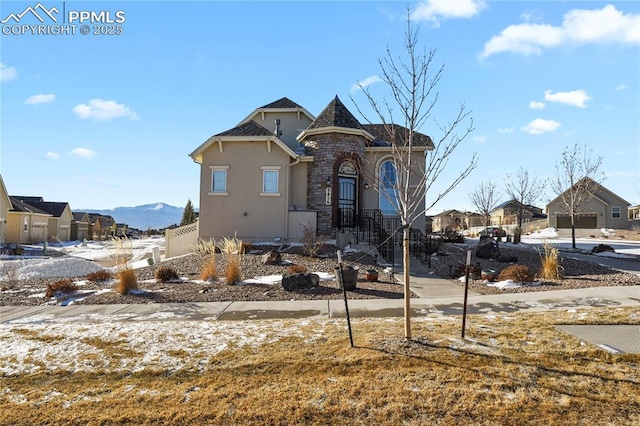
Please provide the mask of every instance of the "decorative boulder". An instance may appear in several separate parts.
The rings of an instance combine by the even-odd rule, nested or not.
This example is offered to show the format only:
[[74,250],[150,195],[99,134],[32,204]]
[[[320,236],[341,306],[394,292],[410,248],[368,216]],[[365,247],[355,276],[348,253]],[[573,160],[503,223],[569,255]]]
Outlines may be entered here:
[[281,254],[277,251],[270,251],[262,255],[262,263],[266,265],[279,265],[281,262],[282,258]]
[[478,258],[493,259],[498,259],[500,256],[500,251],[498,243],[490,236],[481,236],[478,245],[476,249],[476,255]]
[[303,274],[284,274],[282,280],[282,286],[285,290],[290,291],[295,291],[299,289],[310,288],[319,286],[320,279],[317,274],[309,273]]

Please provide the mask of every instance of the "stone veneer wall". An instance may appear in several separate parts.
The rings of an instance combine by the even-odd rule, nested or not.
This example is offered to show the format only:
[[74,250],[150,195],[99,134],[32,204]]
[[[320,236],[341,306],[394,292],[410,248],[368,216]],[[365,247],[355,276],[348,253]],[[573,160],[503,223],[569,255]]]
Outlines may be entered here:
[[[333,219],[334,213],[337,209],[338,176],[337,172],[339,164],[346,158],[350,158],[360,163],[364,155],[365,139],[361,136],[338,133],[330,133],[310,136],[306,143],[306,153],[313,156],[314,160],[308,166],[307,205],[308,209],[317,211],[317,234],[335,237],[335,223]],[[326,205],[326,180],[331,177],[332,189],[332,202],[330,206]],[[358,179],[358,186],[359,205],[362,206],[362,179]]]

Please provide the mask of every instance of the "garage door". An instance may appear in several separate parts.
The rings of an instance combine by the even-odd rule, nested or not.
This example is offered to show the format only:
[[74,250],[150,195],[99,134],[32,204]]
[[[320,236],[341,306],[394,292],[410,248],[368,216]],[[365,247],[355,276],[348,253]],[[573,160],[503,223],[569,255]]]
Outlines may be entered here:
[[[597,229],[597,214],[583,214],[575,218],[575,227],[581,229]],[[569,215],[557,215],[557,228],[571,228],[571,221]]]

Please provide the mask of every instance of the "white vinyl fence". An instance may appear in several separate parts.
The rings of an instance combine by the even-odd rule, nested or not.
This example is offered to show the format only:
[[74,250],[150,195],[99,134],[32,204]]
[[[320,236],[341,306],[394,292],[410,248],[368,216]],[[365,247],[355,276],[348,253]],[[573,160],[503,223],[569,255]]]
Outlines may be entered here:
[[180,227],[174,229],[166,230],[165,237],[165,257],[166,259],[190,253],[197,244],[199,233],[199,221],[191,224]]

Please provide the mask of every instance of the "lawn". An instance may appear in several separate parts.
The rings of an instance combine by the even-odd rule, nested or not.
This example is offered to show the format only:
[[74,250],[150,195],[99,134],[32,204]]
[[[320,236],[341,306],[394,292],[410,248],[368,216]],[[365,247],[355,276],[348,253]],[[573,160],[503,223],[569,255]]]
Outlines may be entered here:
[[361,424],[590,424],[640,424],[640,354],[612,354],[557,330],[557,324],[640,324],[640,309],[636,307],[617,308],[589,308],[539,313],[492,313],[468,316],[466,340],[460,339],[460,317],[440,316],[413,319],[413,341],[403,340],[401,318],[365,319],[353,321],[355,348],[350,348],[345,320],[193,321],[115,321],[2,324],[0,333],[0,424]]

